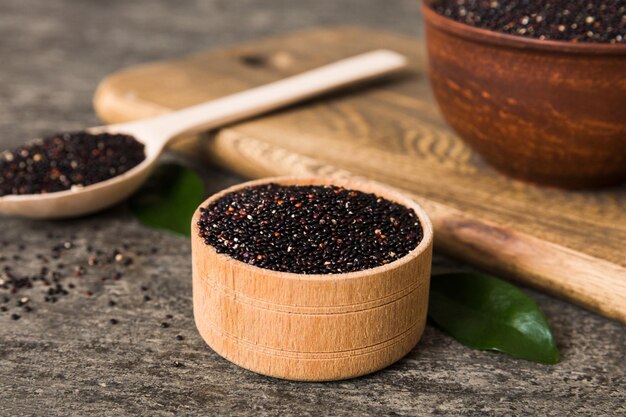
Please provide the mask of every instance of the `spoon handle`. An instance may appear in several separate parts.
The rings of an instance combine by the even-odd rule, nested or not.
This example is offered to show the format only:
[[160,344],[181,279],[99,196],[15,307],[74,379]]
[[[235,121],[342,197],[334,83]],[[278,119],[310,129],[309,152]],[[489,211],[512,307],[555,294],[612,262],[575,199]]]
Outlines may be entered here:
[[208,130],[258,115],[358,82],[375,78],[403,68],[407,61],[404,56],[390,50],[376,50],[345,59],[293,76],[277,81],[164,115],[127,124],[129,133],[140,132],[141,136],[153,138],[163,146],[172,138],[183,133]]

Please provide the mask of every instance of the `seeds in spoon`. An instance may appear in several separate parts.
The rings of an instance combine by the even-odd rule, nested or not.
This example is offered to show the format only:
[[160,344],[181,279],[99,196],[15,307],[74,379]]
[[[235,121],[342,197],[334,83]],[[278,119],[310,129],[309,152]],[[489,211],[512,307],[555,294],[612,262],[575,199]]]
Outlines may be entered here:
[[120,134],[76,132],[53,135],[24,145],[16,149],[0,153],[0,196],[51,193],[94,184],[127,172],[145,159],[144,145],[131,136]]
[[308,274],[329,274],[358,271],[376,267],[392,262],[406,255],[416,247],[424,236],[417,214],[411,209],[375,195],[334,186],[289,186],[270,184],[261,186],[250,187],[228,194],[200,210],[201,216],[198,222],[200,236],[206,244],[214,247],[218,253],[224,253],[240,261],[263,268],[279,271]]

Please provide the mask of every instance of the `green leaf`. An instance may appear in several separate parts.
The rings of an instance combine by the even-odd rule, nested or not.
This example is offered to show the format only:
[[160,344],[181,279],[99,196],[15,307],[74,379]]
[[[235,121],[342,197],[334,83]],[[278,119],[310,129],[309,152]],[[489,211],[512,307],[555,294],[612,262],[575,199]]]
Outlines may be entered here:
[[556,364],[559,360],[559,355],[549,326],[539,307],[523,292],[511,284],[491,276],[475,273],[452,273],[432,276],[429,305],[429,317],[442,329],[463,344],[474,349],[487,349],[501,351],[515,357],[546,364]]
[[191,229],[191,219],[195,210],[203,200],[204,194],[204,185],[202,179],[191,169],[172,163],[168,163],[158,167],[146,183],[130,200],[130,205],[133,212],[142,223],[150,227],[167,230],[190,237]]

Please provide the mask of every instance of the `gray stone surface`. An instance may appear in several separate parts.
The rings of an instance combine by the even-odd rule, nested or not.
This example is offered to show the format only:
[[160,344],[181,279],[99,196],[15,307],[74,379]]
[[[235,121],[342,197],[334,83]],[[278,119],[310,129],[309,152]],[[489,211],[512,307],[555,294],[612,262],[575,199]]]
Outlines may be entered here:
[[[41,285],[19,293],[30,296],[34,311],[13,322],[9,314],[19,311],[14,294],[8,304],[1,303],[6,291],[0,289],[0,304],[11,308],[0,315],[0,416],[37,415],[57,416],[76,415],[312,415],[625,415],[625,327],[550,297],[527,291],[541,306],[553,328],[563,361],[555,366],[543,366],[488,352],[471,351],[429,325],[418,347],[398,363],[374,375],[342,382],[320,384],[286,382],[256,375],[219,358],[198,336],[192,319],[189,244],[185,238],[148,229],[138,224],[124,204],[105,212],[73,221],[45,222],[0,218],[0,256],[7,258],[0,266],[11,265],[16,273],[35,274],[43,264],[37,254],[50,255],[50,247],[70,239],[76,247],[64,251],[59,261],[66,265],[62,280],[76,287],[56,303],[45,303]],[[364,24],[419,35],[419,13],[417,0],[217,1],[95,1],[0,0],[0,148],[5,148],[42,134],[97,124],[90,102],[95,85],[105,74],[127,65],[176,56],[245,40],[315,25]],[[112,265],[90,268],[83,277],[74,277],[73,267],[87,264],[87,244],[109,253],[126,242],[135,260],[119,281],[111,281]],[[205,170],[209,192],[242,180],[228,173],[209,166]],[[467,268],[437,255],[435,270]],[[161,248],[158,254],[148,253],[153,246]],[[172,325],[168,328],[159,327],[164,320]],[[178,333],[186,339],[177,342]]]

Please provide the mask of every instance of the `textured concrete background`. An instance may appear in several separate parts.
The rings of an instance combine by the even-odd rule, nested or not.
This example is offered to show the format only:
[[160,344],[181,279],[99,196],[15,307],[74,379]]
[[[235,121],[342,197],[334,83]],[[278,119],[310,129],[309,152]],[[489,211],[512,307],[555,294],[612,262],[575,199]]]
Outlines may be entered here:
[[[19,293],[30,296],[34,312],[24,313],[15,304],[16,296],[3,305],[4,290],[0,289],[0,304],[10,309],[0,315],[0,415],[81,415],[294,415],[625,415],[625,327],[550,297],[527,291],[541,306],[553,328],[563,361],[554,367],[515,360],[496,353],[471,351],[430,325],[416,350],[388,369],[356,380],[323,384],[294,383],[263,377],[236,367],[213,353],[198,336],[192,321],[189,246],[186,239],[141,227],[123,205],[99,214],[70,222],[35,222],[0,217],[0,268],[9,265],[19,274],[35,274],[43,264],[37,255],[49,256],[52,246],[72,240],[74,247],[64,251],[60,261],[67,265],[62,281],[75,283],[76,289],[56,303],[45,303],[41,286]],[[0,149],[53,131],[78,129],[98,123],[91,108],[91,98],[98,81],[108,73],[131,64],[177,56],[260,37],[317,25],[355,24],[373,26],[420,36],[420,14],[417,0],[288,0],[154,1],[0,0]],[[87,264],[87,245],[109,252],[126,244],[135,260],[120,281],[102,281],[103,270],[91,267],[83,277],[73,277],[71,267]],[[242,180],[229,173],[206,167],[209,193]],[[466,267],[437,255],[435,271]],[[23,314],[19,321],[9,319],[14,311]],[[155,243],[161,248],[158,254],[148,254]],[[159,327],[164,320],[171,324],[169,328]],[[120,322],[111,326],[111,317]]]

